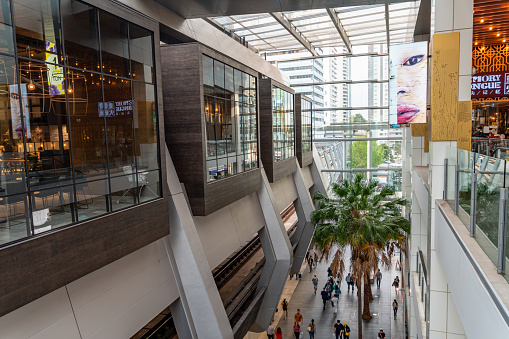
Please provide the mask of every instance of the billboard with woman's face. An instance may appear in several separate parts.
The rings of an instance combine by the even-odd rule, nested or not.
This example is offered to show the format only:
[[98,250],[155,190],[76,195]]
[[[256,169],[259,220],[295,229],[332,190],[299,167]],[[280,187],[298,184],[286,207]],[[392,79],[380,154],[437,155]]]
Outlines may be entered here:
[[427,73],[428,41],[390,46],[389,53],[390,64],[389,75],[389,125],[417,123],[426,123],[427,83]]

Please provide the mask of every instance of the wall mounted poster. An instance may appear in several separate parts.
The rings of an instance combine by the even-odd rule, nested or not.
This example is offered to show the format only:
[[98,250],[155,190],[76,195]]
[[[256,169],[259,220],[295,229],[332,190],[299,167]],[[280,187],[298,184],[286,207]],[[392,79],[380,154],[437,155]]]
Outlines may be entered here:
[[389,125],[420,123],[426,123],[427,91],[427,79],[428,41],[414,43],[395,45],[389,47],[389,57],[390,61],[389,70]]
[[23,137],[22,115],[21,112],[21,102],[23,106],[24,117],[24,121],[27,137],[27,138],[31,138],[30,124],[29,113],[29,108],[27,96],[27,84],[20,84],[21,90],[21,96],[22,100],[20,102],[20,96],[18,90],[18,84],[9,85],[9,92],[11,112],[11,123],[13,135],[13,139],[22,139]]

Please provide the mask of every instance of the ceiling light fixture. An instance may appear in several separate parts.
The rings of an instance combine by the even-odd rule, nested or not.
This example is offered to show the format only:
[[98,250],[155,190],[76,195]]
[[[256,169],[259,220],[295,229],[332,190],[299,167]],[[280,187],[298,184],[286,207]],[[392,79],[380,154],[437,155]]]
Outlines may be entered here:
[[493,28],[491,25],[489,28],[490,32]]

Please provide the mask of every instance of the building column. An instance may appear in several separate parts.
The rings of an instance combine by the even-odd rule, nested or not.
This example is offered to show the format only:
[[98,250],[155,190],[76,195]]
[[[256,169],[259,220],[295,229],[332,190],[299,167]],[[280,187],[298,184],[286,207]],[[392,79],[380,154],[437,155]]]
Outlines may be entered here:
[[265,258],[265,262],[256,291],[256,295],[265,289],[262,301],[255,321],[249,331],[258,332],[265,331],[270,323],[282,293],[292,263],[293,253],[292,247],[281,216],[277,209],[275,198],[264,170],[261,170],[261,185],[258,194],[259,201],[266,225],[258,232]]
[[428,240],[429,302],[428,312],[429,320],[427,335],[430,339],[453,335],[457,338],[467,338],[435,250],[435,199],[443,199],[444,183],[444,160],[447,156],[446,150],[448,146],[456,148],[460,139],[466,136],[464,128],[458,133],[458,128],[461,115],[458,102],[470,102],[473,18],[473,0],[442,0],[434,2],[434,32],[432,40],[431,103],[431,114],[429,127],[430,145],[429,167],[430,201],[429,215],[430,223]]
[[[177,304],[171,306],[171,311],[175,313],[176,324],[179,336],[194,338],[233,338],[233,333],[210,268],[192,217],[191,210],[187,202],[169,153],[166,146],[166,165],[169,194],[170,235],[164,238],[165,247],[173,269],[180,296]],[[188,329],[183,334],[182,331],[187,325]]]
[[311,214],[314,209],[312,200],[303,178],[300,166],[297,161],[297,170],[293,175],[296,188],[298,193],[298,197],[294,203],[298,219],[298,225],[292,240],[293,244],[297,244],[294,253],[293,263],[289,274],[297,274],[301,268],[307,252],[314,232],[314,228],[311,222]]

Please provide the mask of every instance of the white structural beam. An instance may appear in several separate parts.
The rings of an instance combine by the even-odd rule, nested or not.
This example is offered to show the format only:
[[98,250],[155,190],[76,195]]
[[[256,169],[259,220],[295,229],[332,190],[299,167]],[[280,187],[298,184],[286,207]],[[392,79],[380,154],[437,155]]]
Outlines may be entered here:
[[345,45],[348,50],[349,53],[352,53],[352,44],[337,14],[333,9],[329,8],[326,9],[330,17],[339,34]]
[[387,44],[387,48],[389,47],[390,43],[390,34],[389,17],[389,3],[386,3],[385,6],[385,14],[386,28]]
[[315,50],[315,49],[311,43],[298,31],[284,15],[283,13],[273,12],[269,14],[280,24],[301,44],[314,56],[318,55]]

